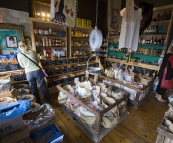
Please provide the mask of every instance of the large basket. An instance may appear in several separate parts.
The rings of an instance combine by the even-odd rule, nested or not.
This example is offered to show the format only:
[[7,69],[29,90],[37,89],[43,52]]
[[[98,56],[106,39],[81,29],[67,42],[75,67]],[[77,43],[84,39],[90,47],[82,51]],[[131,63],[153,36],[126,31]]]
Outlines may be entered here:
[[101,66],[100,59],[98,56],[94,55],[92,56],[88,59],[87,64],[86,72],[92,75],[100,75],[103,71],[105,69],[98,67],[88,67],[88,63],[91,58],[93,57],[97,57],[99,62],[99,66]]

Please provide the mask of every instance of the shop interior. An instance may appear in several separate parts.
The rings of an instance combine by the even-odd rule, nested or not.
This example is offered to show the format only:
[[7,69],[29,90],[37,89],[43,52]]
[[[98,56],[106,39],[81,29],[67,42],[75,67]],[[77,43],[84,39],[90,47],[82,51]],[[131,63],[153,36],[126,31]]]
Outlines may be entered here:
[[0,142],[5,143],[173,143],[173,27],[173,0],[57,0],[1,0],[0,3]]

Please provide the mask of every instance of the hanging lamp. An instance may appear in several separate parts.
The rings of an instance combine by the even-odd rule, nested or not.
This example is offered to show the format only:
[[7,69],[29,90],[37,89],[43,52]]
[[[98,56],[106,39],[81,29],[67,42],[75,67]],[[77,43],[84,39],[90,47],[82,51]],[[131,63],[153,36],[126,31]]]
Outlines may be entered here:
[[100,50],[101,44],[102,46],[102,41],[103,39],[101,31],[97,28],[97,24],[98,12],[98,0],[96,0],[96,19],[95,28],[91,31],[89,39],[89,44],[93,52],[94,50],[96,52],[99,48]]

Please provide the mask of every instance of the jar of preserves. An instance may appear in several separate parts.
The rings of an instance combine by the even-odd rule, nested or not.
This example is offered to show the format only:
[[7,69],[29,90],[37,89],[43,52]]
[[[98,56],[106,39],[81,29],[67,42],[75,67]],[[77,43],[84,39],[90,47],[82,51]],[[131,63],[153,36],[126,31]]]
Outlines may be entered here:
[[48,38],[45,39],[46,43],[46,46],[49,46]]
[[46,41],[44,37],[42,40],[42,45],[45,46],[46,46]]
[[53,40],[49,39],[49,46],[52,46],[52,41]]

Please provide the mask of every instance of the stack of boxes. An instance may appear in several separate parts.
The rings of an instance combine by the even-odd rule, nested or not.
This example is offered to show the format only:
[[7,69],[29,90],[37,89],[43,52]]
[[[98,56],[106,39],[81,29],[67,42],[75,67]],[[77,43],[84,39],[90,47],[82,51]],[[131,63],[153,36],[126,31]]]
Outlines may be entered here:
[[81,19],[82,18],[77,18],[76,21],[76,26],[89,27],[91,27],[91,22],[92,24],[91,20]]

